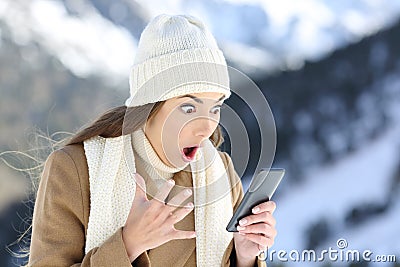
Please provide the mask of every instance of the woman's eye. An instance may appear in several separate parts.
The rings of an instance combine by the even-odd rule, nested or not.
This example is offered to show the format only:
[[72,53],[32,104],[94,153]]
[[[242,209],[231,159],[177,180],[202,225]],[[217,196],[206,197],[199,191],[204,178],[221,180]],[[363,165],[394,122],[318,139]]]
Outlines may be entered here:
[[216,106],[214,107],[209,111],[213,114],[218,114],[220,112],[221,108],[221,106]]
[[183,105],[180,107],[182,111],[186,114],[190,114],[196,111],[195,107],[192,105]]

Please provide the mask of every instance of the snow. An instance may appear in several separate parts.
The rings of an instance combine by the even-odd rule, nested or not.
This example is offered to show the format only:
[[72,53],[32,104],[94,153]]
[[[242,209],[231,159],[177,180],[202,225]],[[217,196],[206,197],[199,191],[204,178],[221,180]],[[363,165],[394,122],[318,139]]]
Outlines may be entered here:
[[[286,69],[299,69],[303,64],[304,60],[318,60],[336,49],[349,43],[358,41],[363,37],[370,35],[398,20],[400,11],[400,1],[380,0],[351,0],[331,1],[309,0],[297,1],[285,0],[281,1],[269,0],[229,0],[230,4],[241,5],[259,5],[264,11],[268,22],[260,35],[260,28],[248,27],[249,31],[253,31],[255,41],[259,36],[264,46],[277,53],[283,55],[283,62],[287,62]],[[233,18],[240,19],[240,16],[234,16],[225,13],[228,21]],[[236,36],[236,31],[231,28],[229,32]],[[219,12],[217,19],[223,17],[224,13]],[[241,24],[246,24],[247,20],[242,20]],[[282,67],[277,64],[273,67]]]
[[[400,2],[387,0],[351,0],[331,1],[309,0],[296,1],[286,0],[282,1],[268,0],[238,0],[216,1],[185,1],[179,0],[171,1],[156,0],[141,2],[150,18],[162,13],[180,14],[185,13],[197,16],[207,24],[215,36],[226,56],[234,65],[239,67],[247,73],[254,74],[258,71],[272,72],[282,69],[296,70],[303,66],[305,60],[318,60],[340,47],[358,40],[394,23],[400,17]],[[237,55],[246,55],[245,57]]]
[[300,248],[304,246],[301,229],[305,229],[312,219],[323,216],[329,218],[343,219],[343,214],[347,212],[351,207],[348,203],[359,203],[371,201],[380,202],[385,200],[389,190],[388,186],[394,170],[398,163],[398,149],[400,144],[399,139],[400,129],[397,127],[362,149],[332,165],[308,171],[307,177],[307,181],[295,187],[285,190],[287,195],[279,200],[279,207],[276,212],[277,221],[279,222],[278,229],[283,234],[278,237],[276,245],[284,247]]
[[400,198],[397,198],[397,200],[389,210],[386,216],[378,217],[373,220],[368,221],[355,229],[350,229],[341,234],[349,241],[349,248],[360,249],[371,249],[374,253],[387,254],[399,253],[400,249],[400,243],[398,239],[393,237],[397,237],[400,230]]
[[23,45],[31,41],[39,42],[51,54],[60,59],[61,62],[76,75],[84,77],[95,74],[102,74],[110,84],[118,82],[122,79],[127,80],[132,63],[136,47],[136,41],[125,28],[116,26],[111,22],[101,16],[94,8],[87,4],[81,18],[69,15],[68,14],[63,4],[58,1],[39,0],[31,1],[23,6],[17,1],[1,2],[3,3],[0,7],[0,18],[6,22],[13,32],[15,41],[21,45]]
[[[372,34],[398,20],[400,15],[400,1],[384,0],[304,0],[300,1],[282,0],[228,0],[224,1],[155,0],[139,2],[146,12],[142,15],[149,20],[160,13],[188,13],[199,17],[210,27],[228,58],[248,72],[261,69],[268,72],[283,68],[292,69],[301,68],[305,60],[317,60],[338,48]],[[323,217],[327,218],[335,233],[320,248],[334,247],[339,237],[347,238],[350,248],[370,249],[376,253],[391,253],[400,251],[400,243],[397,238],[400,229],[400,201],[398,197],[386,213],[350,229],[344,223],[344,217],[355,205],[373,202],[382,203],[387,198],[391,178],[399,162],[400,134],[400,80],[397,72],[381,86],[387,93],[387,111],[392,121],[389,129],[373,142],[364,142],[361,148],[333,164],[308,170],[305,182],[293,185],[284,180],[275,198],[278,206],[276,213],[278,235],[273,249],[303,249],[305,245],[304,231],[317,219]],[[80,17],[70,15],[60,1],[38,0],[25,1],[1,0],[0,5],[0,20],[6,23],[12,32],[15,42],[22,46],[36,41],[57,58],[76,75],[84,77],[94,74],[107,77],[111,84],[127,79],[138,41],[124,28],[116,25],[100,15],[88,0],[82,7]],[[365,110],[367,117],[364,127],[368,127],[374,115],[371,111],[376,103],[371,102],[371,96],[365,95],[358,103],[360,110]],[[332,147],[340,148],[342,140],[332,133]],[[255,12],[256,16],[250,17],[244,10]],[[372,61],[384,60],[385,56],[379,56]],[[314,125],[304,117],[301,121]],[[377,47],[384,53],[386,49]],[[360,131],[360,140],[364,137]]]
[[[400,243],[397,237],[400,229],[400,198],[398,192],[392,204],[385,213],[373,217],[353,227],[346,226],[344,222],[346,214],[355,206],[367,203],[374,203],[383,204],[388,198],[391,187],[393,176],[397,170],[399,162],[400,137],[400,79],[395,71],[393,75],[388,75],[382,82],[386,112],[391,121],[389,128],[378,138],[371,142],[365,142],[364,146],[333,164],[308,170],[306,182],[296,185],[285,184],[285,190],[275,199],[277,206],[275,213],[277,224],[278,235],[273,249],[277,251],[282,249],[288,251],[306,249],[305,230],[319,218],[326,218],[333,232],[327,241],[320,245],[317,251],[331,247],[337,249],[336,242],[339,238],[345,238],[349,244],[348,249],[371,250],[374,255],[396,255],[399,260]],[[309,266],[309,262],[295,264],[297,266]],[[382,266],[376,262],[370,266]],[[381,86],[377,84],[373,86]]]
[[[179,0],[166,1],[161,0],[139,2],[143,8],[142,17],[148,20],[161,13],[178,14],[190,14],[199,17],[212,31],[229,60],[236,66],[249,73],[260,71],[272,72],[282,69],[300,69],[306,60],[317,60],[338,48],[372,34],[398,20],[400,15],[400,1],[382,0],[346,0],[334,1],[306,0],[298,1],[284,0],[280,1],[270,0],[227,0],[223,1],[211,0],[207,1]],[[126,80],[134,57],[137,41],[125,28],[116,25],[100,15],[88,0],[81,3],[79,17],[68,14],[60,1],[41,0],[23,1],[3,0],[0,4],[0,20],[5,21],[12,31],[16,42],[23,44],[33,40],[41,44],[77,75],[84,77],[94,74],[104,75],[112,81]]]

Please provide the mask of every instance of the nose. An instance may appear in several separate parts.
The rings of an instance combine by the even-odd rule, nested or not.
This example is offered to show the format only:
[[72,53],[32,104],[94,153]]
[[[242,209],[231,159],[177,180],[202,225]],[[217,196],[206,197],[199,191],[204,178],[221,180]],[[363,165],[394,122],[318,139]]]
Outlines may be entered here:
[[204,138],[208,138],[214,131],[218,123],[210,118],[199,118],[195,123],[196,127],[195,128],[195,134],[196,136],[200,136]]

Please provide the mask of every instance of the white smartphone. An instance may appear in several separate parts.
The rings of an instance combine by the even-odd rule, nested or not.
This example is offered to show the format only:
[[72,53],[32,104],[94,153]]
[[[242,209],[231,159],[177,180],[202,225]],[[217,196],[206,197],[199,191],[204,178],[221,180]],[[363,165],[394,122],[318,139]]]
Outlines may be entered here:
[[279,168],[280,169],[275,168],[273,169],[261,169],[259,173],[253,178],[249,187],[242,200],[226,228],[227,231],[232,232],[237,232],[236,228],[239,224],[238,221],[247,216],[252,214],[252,209],[257,205],[270,200],[283,177],[286,170]]

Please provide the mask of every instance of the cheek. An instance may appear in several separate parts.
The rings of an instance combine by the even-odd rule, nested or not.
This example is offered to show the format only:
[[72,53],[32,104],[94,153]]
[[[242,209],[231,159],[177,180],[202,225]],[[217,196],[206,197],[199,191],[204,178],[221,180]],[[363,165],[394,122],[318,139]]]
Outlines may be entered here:
[[181,132],[185,127],[185,122],[181,120],[174,118],[171,115],[171,118],[167,118],[164,122],[162,126],[162,130],[163,140],[167,141],[168,142],[173,140],[171,139],[177,139]]
[[214,132],[218,126],[220,121],[220,117],[219,116],[211,121],[213,122],[212,126],[213,124],[212,131],[213,132]]
[[163,121],[162,125],[160,125],[161,135],[164,152],[169,159],[173,161],[173,157],[177,155],[177,152],[180,156],[179,147],[180,149],[180,143],[182,131],[185,131],[187,121],[179,117],[180,114],[175,111],[170,113]]
[[179,140],[181,143],[188,139],[188,138],[192,136],[193,129],[192,131],[190,124],[187,125],[183,126],[180,132],[179,133]]

